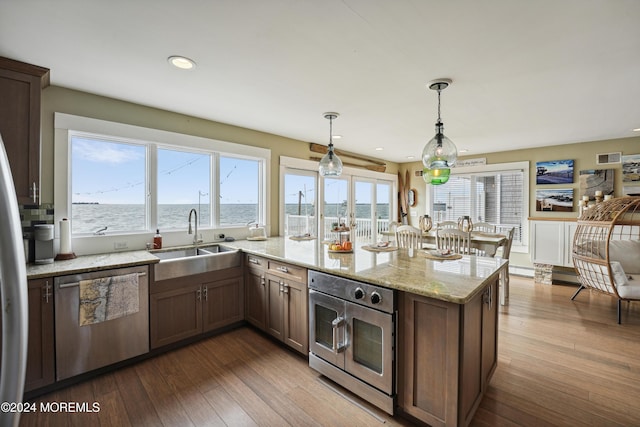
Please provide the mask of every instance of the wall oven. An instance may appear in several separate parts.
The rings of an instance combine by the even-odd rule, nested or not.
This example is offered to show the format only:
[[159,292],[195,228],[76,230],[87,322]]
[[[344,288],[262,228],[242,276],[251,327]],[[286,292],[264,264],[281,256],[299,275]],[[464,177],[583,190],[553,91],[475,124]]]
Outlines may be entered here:
[[395,326],[396,310],[393,290],[319,272],[309,271],[309,366],[349,390],[393,416],[395,398]]

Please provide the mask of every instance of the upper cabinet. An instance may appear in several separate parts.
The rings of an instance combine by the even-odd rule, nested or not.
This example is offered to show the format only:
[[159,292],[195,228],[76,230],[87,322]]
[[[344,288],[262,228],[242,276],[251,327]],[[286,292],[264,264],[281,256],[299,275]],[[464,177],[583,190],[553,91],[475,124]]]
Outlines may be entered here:
[[40,143],[41,91],[49,85],[49,70],[44,68],[6,58],[0,57],[0,119],[0,134],[4,143],[12,173],[19,204],[38,204],[40,197]]

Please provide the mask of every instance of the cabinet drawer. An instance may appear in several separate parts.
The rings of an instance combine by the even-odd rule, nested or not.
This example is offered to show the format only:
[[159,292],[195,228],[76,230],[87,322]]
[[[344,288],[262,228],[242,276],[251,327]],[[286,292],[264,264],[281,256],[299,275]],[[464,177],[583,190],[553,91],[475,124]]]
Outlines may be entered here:
[[274,275],[292,280],[307,285],[307,269],[302,267],[295,266],[290,264],[274,261],[268,260],[268,272]]
[[245,259],[245,266],[249,267],[254,268],[265,270],[267,269],[267,261],[266,259],[249,254],[246,254]]

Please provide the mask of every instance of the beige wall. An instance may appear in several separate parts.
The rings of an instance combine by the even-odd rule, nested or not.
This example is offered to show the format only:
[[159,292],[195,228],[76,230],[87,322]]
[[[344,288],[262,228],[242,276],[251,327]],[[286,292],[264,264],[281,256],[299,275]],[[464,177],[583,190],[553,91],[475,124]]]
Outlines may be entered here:
[[[54,144],[53,127],[54,113],[58,112],[180,133],[264,148],[271,149],[271,186],[270,190],[271,202],[271,235],[278,235],[278,229],[279,159],[281,155],[305,159],[318,154],[310,153],[308,143],[275,135],[153,108],[87,93],[54,86],[50,86],[43,91],[42,114],[41,184],[42,188],[42,203],[53,203],[53,182],[54,172],[53,156]],[[387,172],[396,173],[398,165],[387,161]]]

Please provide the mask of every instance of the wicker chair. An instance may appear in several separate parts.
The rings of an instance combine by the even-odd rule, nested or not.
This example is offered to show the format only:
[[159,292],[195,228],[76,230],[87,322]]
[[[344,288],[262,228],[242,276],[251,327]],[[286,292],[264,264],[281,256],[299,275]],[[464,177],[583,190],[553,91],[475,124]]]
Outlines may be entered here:
[[584,211],[578,220],[572,248],[573,262],[581,285],[571,299],[575,299],[582,289],[588,288],[617,298],[618,324],[621,324],[621,301],[640,300],[640,197],[624,197],[601,202]]

